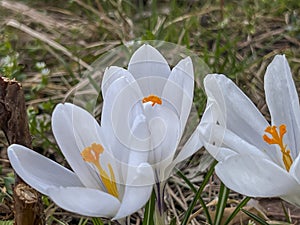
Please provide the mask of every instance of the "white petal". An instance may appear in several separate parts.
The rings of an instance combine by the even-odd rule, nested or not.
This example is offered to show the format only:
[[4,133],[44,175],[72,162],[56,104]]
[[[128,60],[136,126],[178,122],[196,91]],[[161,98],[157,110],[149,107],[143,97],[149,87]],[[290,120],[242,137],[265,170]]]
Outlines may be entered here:
[[227,159],[229,157],[234,156],[232,155],[237,155],[237,153],[233,151],[233,150],[226,147],[220,147],[206,142],[202,142],[205,144],[203,144],[205,148],[210,154],[212,156],[218,161],[223,161]]
[[187,57],[179,62],[173,69],[165,86],[163,91],[162,98],[176,110],[176,112],[179,116],[181,123],[182,131],[183,131],[190,113],[191,108],[193,100],[194,84],[194,77],[193,66],[191,58]]
[[147,44],[145,44],[135,51],[130,60],[128,67],[128,69],[135,78],[138,79],[142,77],[149,76],[161,76],[167,78],[169,78],[168,77],[170,73],[170,69],[168,63],[158,50]]
[[[141,119],[139,115],[134,122],[132,129],[134,135],[130,135],[128,141],[128,147],[120,144],[118,149],[113,149],[113,155],[115,158],[116,163],[119,166],[118,171],[119,177],[122,179],[117,179],[119,184],[125,184],[130,169],[136,170],[140,164],[148,161],[149,153],[151,146],[150,138],[147,125],[145,118]],[[135,134],[137,134],[142,138],[146,138],[142,141],[136,142]],[[121,154],[124,158],[119,159]],[[123,188],[118,189],[122,192]]]
[[118,212],[113,219],[119,219],[127,216],[135,212],[144,206],[151,196],[153,183],[154,183],[154,177],[152,168],[149,164],[143,163],[136,167],[129,167],[126,185],[124,194],[120,208]]
[[83,149],[89,146],[93,143],[97,143],[102,144],[99,132],[100,132],[99,126],[96,120],[86,111],[79,107],[69,103],[63,104],[58,104],[55,109],[52,116],[52,127],[55,138],[61,150],[69,164],[73,170],[78,176],[83,184],[88,187],[95,188],[100,188],[99,179],[97,175],[93,169],[83,160],[81,154],[80,154]]
[[154,94],[160,96],[162,92],[165,83],[170,73],[170,69],[168,63],[160,53],[156,49],[151,46],[146,44],[142,46],[133,54],[129,63],[128,68],[129,72],[133,75],[138,82],[145,97],[149,95]]
[[101,88],[103,97],[104,98],[106,97],[106,93],[111,84],[115,81],[122,77],[126,79],[130,83],[134,81],[134,77],[126,70],[120,67],[114,66],[110,66],[112,67],[106,68],[106,69],[103,76]]
[[200,139],[199,135],[198,130],[195,130],[194,132],[186,143],[180,151],[174,160],[173,163],[174,166],[178,163],[186,159],[192,155],[204,145]]
[[60,207],[68,211],[82,215],[86,216],[95,217],[105,217],[112,218],[116,213],[120,207],[120,203],[118,199],[111,195],[96,189],[83,188],[75,187],[68,187],[66,188],[53,188],[49,189],[49,197]]
[[[231,80],[222,75],[215,75],[207,75],[204,81],[205,90],[208,97],[208,101],[207,105],[211,108],[210,115],[208,115],[213,123],[217,123],[236,134],[242,139],[262,150],[267,149],[276,148],[267,144],[263,139],[264,130],[269,124],[251,101]],[[267,151],[270,156],[274,161],[278,159],[276,151],[269,150],[271,151]]]
[[207,106],[203,115],[200,123],[197,128],[199,134],[199,138],[203,141],[204,146],[213,157],[219,161],[223,160],[227,157],[232,155],[233,153],[238,154],[236,153],[250,154],[261,155],[266,159],[265,153],[256,147],[252,145],[235,134],[229,130],[225,128],[220,125],[217,125],[213,115],[214,111],[213,108],[217,106],[217,105],[210,102]]
[[[218,161],[224,159],[219,156],[219,152],[221,151],[222,141],[223,140],[218,140],[218,142],[214,143],[211,138],[212,130],[211,131],[212,125],[212,124],[216,124],[217,118],[219,117],[218,113],[218,106],[215,102],[208,100],[207,105],[203,114],[200,122],[197,128],[196,127],[196,132],[198,132],[199,139],[203,144],[207,151]],[[214,111],[213,108],[217,108]]]
[[[142,97],[138,84],[136,82],[130,83],[125,78],[120,78],[112,83],[107,91],[107,96],[104,101],[102,112],[102,118],[101,122],[102,128],[105,133],[106,143],[112,151],[116,158],[122,161],[127,162],[129,150],[134,150],[143,151],[143,147],[147,139],[147,130],[145,130],[146,133],[137,133],[134,128],[147,120],[143,114]],[[131,145],[134,141],[135,145]]]
[[239,193],[252,197],[269,197],[280,196],[291,193],[297,189],[298,185],[297,183],[288,172],[269,160],[264,159],[247,155],[236,155],[228,158],[224,161],[218,163],[215,169],[216,173],[225,185],[229,188]]
[[207,130],[209,130],[209,132],[202,134],[206,140],[210,139],[209,143],[212,143],[217,146],[222,146],[230,149],[237,153],[246,155],[250,155],[271,160],[272,159],[268,156],[272,154],[270,152],[269,155],[266,151],[270,151],[270,149],[264,150],[266,149],[259,149],[255,146],[242,139],[242,138],[237,135],[229,130],[219,125],[213,124],[211,124],[207,126]]
[[12,166],[16,172],[24,181],[37,190],[43,194],[47,194],[47,190],[49,187],[58,186],[56,187],[63,186],[61,187],[76,186],[80,187],[83,186],[76,174],[55,162],[21,145],[14,144],[8,147],[8,155],[10,162]]
[[149,152],[151,149],[151,140],[150,131],[149,133],[146,117],[141,115],[137,115],[135,119],[131,129],[133,134],[129,136],[128,143],[129,145],[127,149],[129,157],[129,159],[128,163],[131,165],[138,165],[143,162],[145,162],[148,160]]
[[300,155],[298,155],[298,157],[294,160],[292,165],[291,165],[290,169],[289,173],[290,171],[291,176],[293,176],[296,181],[300,184]]
[[271,116],[272,124],[278,126],[278,127],[282,124],[286,124],[287,128],[287,132],[285,136],[284,140],[288,146],[291,150],[292,158],[296,158],[299,153],[300,147],[300,142],[296,140],[298,140],[300,136],[300,112],[299,101],[297,92],[288,63],[284,55],[283,56],[277,55],[267,69],[265,76],[264,84],[265,88],[266,100]]
[[281,196],[281,198],[290,203],[298,207],[300,207],[300,190],[299,186],[300,182],[300,157],[298,156],[293,163],[291,167],[289,172],[294,179],[298,182],[298,189],[292,193],[290,193],[287,195]]
[[166,178],[164,173],[166,167],[170,165],[173,160],[176,149],[179,143],[179,139],[181,134],[180,122],[177,116],[173,111],[166,107],[158,105],[156,105],[153,107],[150,105],[146,105],[145,109],[145,113],[147,118],[151,135],[151,149],[149,162],[156,167],[156,173],[158,173],[158,179],[162,179]]
[[300,207],[300,188],[298,188],[298,191],[296,191],[290,194],[291,195],[282,196],[280,197],[284,200],[298,207]]

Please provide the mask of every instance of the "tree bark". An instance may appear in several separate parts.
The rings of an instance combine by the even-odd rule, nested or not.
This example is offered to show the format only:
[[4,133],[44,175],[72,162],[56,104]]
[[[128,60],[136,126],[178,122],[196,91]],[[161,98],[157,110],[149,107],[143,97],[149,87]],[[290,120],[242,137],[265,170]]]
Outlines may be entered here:
[[[25,101],[24,95],[21,84],[14,80],[10,80],[4,77],[0,77],[0,128],[4,133],[9,144],[21,144],[31,149],[31,136],[29,130]],[[15,177],[14,194],[14,205],[15,225],[45,225],[44,219],[43,206],[41,202],[40,194],[24,182],[21,178],[16,175]]]

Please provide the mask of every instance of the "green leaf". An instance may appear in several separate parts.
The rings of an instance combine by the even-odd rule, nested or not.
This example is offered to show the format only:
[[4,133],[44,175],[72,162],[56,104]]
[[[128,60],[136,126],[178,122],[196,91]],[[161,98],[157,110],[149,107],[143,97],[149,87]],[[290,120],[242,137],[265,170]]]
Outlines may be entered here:
[[145,207],[144,217],[142,225],[154,225],[154,218],[153,218],[155,207],[155,195],[154,191],[153,191],[151,196]]
[[0,225],[13,225],[14,223],[14,221],[12,220],[8,220],[10,221],[0,221]]
[[[199,200],[199,201],[201,205],[206,216],[207,220],[209,224],[212,224],[212,222],[210,214],[206,205],[204,201],[200,195]],[[197,193],[197,190],[187,177],[180,171],[178,169],[177,173],[186,183],[195,194]]]
[[89,220],[90,219],[85,218],[81,217],[83,218],[80,218],[80,220],[78,224],[79,225],[86,225]]
[[193,182],[189,182],[191,181],[179,170],[177,170],[177,175],[181,177],[186,183],[192,191],[196,194],[197,192],[197,190],[192,183]]
[[285,217],[287,221],[287,222],[291,224],[292,222],[288,212],[287,211],[286,207],[285,206],[281,200],[281,202],[282,208],[284,212]]
[[104,223],[102,222],[101,218],[92,218],[93,225],[104,225]]
[[200,198],[203,191],[208,182],[214,171],[214,168],[217,163],[216,159],[212,164],[209,170],[204,178],[204,179],[195,196],[186,213],[185,214],[182,222],[181,225],[187,225],[188,221],[189,223],[189,218],[192,213],[193,210],[197,202]]
[[221,182],[220,191],[219,189],[218,203],[217,205],[215,219],[214,224],[216,225],[220,225],[221,223],[221,222],[228,198],[229,193],[230,189],[229,189],[222,183]]
[[246,210],[242,209],[240,210],[243,212],[255,221],[262,225],[269,225],[269,223],[268,223],[262,218]]
[[173,218],[170,223],[170,225],[176,225],[176,218]]
[[4,177],[3,180],[4,180],[4,184],[6,188],[8,194],[11,195],[13,194],[12,186],[14,183],[14,177]]
[[245,206],[251,198],[249,197],[245,197],[236,207],[235,209],[227,219],[224,224],[225,225],[229,224],[230,222],[237,214],[241,209],[241,208]]

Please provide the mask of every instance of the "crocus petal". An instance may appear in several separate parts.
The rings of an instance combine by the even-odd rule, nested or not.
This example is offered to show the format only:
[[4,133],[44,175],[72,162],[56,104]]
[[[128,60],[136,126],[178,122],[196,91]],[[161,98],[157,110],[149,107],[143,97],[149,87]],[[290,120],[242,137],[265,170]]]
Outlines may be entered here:
[[14,144],[8,147],[8,155],[10,162],[12,166],[16,172],[24,181],[37,190],[43,194],[47,194],[47,190],[49,187],[58,186],[66,187],[69,186],[76,186],[80,187],[83,186],[76,174],[55,162],[21,145]]
[[108,145],[115,157],[121,161],[127,161],[129,149],[134,146],[130,142],[135,142],[136,149],[131,150],[145,150],[140,146],[144,146],[145,137],[150,136],[140,132],[135,132],[133,127],[134,127],[146,120],[143,114],[143,110],[141,102],[142,96],[141,92],[137,83],[132,81],[132,83],[123,77],[121,77],[111,84],[107,92],[102,111],[102,116],[101,125],[106,134],[105,137],[107,145]]
[[204,145],[199,137],[199,133],[198,130],[195,130],[194,132],[185,144],[178,154],[172,163],[174,167],[177,163],[178,163],[186,159],[192,155]]
[[[229,188],[239,193],[252,197],[271,197],[284,195],[288,193],[293,193],[298,184],[289,174],[286,170],[280,167],[271,161],[261,158],[253,156],[245,155],[236,155],[230,157],[223,161],[218,163],[215,169],[216,173],[225,185]],[[280,179],[280,182],[277,180]]]
[[[242,154],[247,154],[262,158],[265,158],[271,160],[271,159],[266,152],[262,151],[256,147],[256,146],[249,143],[234,133],[227,129],[219,125],[213,124],[211,124],[206,127],[209,132],[202,134],[206,140],[210,139],[210,143],[214,143],[214,145],[219,146],[221,145],[230,149],[231,149],[237,153]],[[205,136],[208,135],[210,136]]]
[[222,125],[226,126],[226,128],[236,133],[240,133],[240,135],[243,139],[247,140],[251,143],[256,143],[259,139],[263,144],[262,134],[264,133],[264,129],[268,126],[268,123],[249,98],[229,79],[225,75],[210,74],[205,77],[204,84],[208,99],[208,101],[217,104],[219,108],[219,118],[214,118]]
[[160,54],[160,52],[150,45],[146,44],[142,45],[139,49],[135,51],[130,60],[128,67],[129,72],[137,79],[147,76],[161,76],[167,78],[169,78],[168,77],[170,73],[170,69],[168,64],[164,57]]
[[229,157],[234,156],[232,155],[237,155],[237,153],[233,151],[233,150],[226,147],[221,147],[211,144],[208,142],[203,141],[203,144],[205,148],[209,153],[212,156],[218,161],[223,161],[227,159]]
[[[205,76],[204,84],[207,96],[208,96],[208,104],[211,108],[211,114],[210,116],[212,120],[236,134],[242,139],[255,146],[262,151],[266,149],[270,149],[267,153],[274,161],[278,159],[274,146],[268,145],[263,139],[264,130],[269,124],[252,102],[231,80],[222,75],[213,74]],[[270,150],[274,148],[274,152]]]
[[203,115],[200,123],[197,128],[199,133],[199,137],[202,141],[205,147],[211,155],[219,161],[223,160],[228,156],[232,155],[232,152],[244,154],[252,154],[259,155],[264,158],[270,158],[265,152],[253,145],[244,140],[236,134],[222,126],[218,124],[214,120],[214,114],[217,110],[212,110],[218,106],[211,101],[207,106]]
[[300,142],[298,141],[300,136],[300,111],[298,94],[293,81],[291,72],[287,61],[284,55],[276,55],[272,62],[268,67],[265,76],[264,85],[266,97],[266,101],[271,115],[272,124],[278,126],[278,127],[282,124],[286,124],[287,132],[284,139],[288,146],[291,150],[292,158],[296,158],[299,153],[300,147]]
[[126,70],[120,67],[114,66],[110,66],[112,67],[106,68],[106,69],[103,76],[101,87],[103,98],[107,97],[106,96],[106,93],[111,84],[115,81],[122,77],[126,79],[127,79],[128,83],[132,83],[134,81],[134,77]]
[[111,195],[96,189],[83,188],[77,187],[68,187],[64,188],[61,187],[57,188],[49,188],[49,197],[60,207],[68,211],[82,215],[86,216],[95,217],[106,217],[110,218],[114,216],[120,207],[120,203],[118,199]]
[[[133,124],[132,129],[133,134],[129,136],[128,143],[127,141],[126,145],[120,144],[118,150],[113,152],[120,152],[119,154],[113,153],[116,162],[119,166],[118,171],[119,177],[122,178],[117,180],[121,184],[125,184],[128,174],[129,168],[134,168],[134,169],[138,168],[140,164],[148,161],[149,151],[151,148],[151,142],[146,119],[140,117],[142,116],[137,116]],[[137,139],[134,134],[139,134],[139,137],[144,139],[142,141]],[[120,188],[119,191],[122,192],[125,188]],[[119,160],[121,154],[122,158]],[[121,192],[120,196],[124,194]],[[124,159],[126,156],[126,160]]]
[[299,191],[296,191],[290,194],[291,195],[282,196],[280,197],[284,200],[298,207],[300,207],[300,189],[297,190]]
[[153,107],[149,104],[145,106],[145,114],[147,118],[148,122],[149,130],[151,134],[151,138],[152,150],[150,153],[150,157],[149,161],[153,166],[157,167],[157,173],[161,175],[160,179],[163,179],[164,175],[163,172],[168,165],[172,162],[177,146],[179,142],[179,138],[181,133],[180,122],[177,116],[174,111],[169,109],[168,107],[156,105]]
[[298,157],[294,160],[293,165],[292,163],[289,173],[290,171],[291,176],[295,177],[294,178],[298,183],[299,185],[300,183],[300,155],[298,155]]
[[154,177],[152,168],[149,164],[145,163],[141,163],[138,167],[128,167],[128,171],[125,189],[124,195],[123,196],[121,205],[119,210],[113,219],[119,219],[127,216],[135,212],[144,206],[149,199],[151,194],[154,181]]
[[151,148],[151,139],[150,133],[148,129],[148,126],[147,121],[145,116],[136,114],[135,119],[131,128],[132,133],[129,137],[128,141],[128,145],[126,149],[128,151],[129,161],[128,160],[129,165],[138,165],[143,162],[146,162],[148,159],[149,151]]
[[133,75],[138,82],[140,86],[144,96],[149,96],[147,95],[154,94],[160,96],[162,92],[165,83],[168,78],[170,73],[170,69],[168,64],[164,57],[160,54],[158,50],[149,45],[145,44],[135,51],[130,60],[128,67],[129,72]]
[[100,132],[98,123],[88,112],[79,107],[69,103],[63,104],[58,104],[55,109],[52,116],[52,127],[55,138],[61,150],[69,164],[73,170],[78,176],[81,181],[85,186],[93,188],[100,188],[99,179],[97,175],[93,169],[83,160],[81,154],[80,154],[83,149],[89,146],[93,143],[97,143],[101,144],[101,139],[99,133]]
[[170,104],[172,108],[175,108],[176,112],[179,116],[181,122],[182,132],[183,132],[185,126],[191,109],[193,99],[194,83],[194,77],[193,66],[191,58],[187,57],[179,62],[173,69],[165,86],[163,92],[162,96],[163,100],[166,100],[166,103]]

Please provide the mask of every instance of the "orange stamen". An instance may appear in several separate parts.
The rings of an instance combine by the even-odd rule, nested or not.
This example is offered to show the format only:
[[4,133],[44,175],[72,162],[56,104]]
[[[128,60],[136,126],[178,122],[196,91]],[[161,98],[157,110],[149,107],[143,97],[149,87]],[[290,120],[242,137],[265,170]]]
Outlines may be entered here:
[[115,177],[111,164],[108,164],[108,170],[109,168],[110,177],[107,173],[102,167],[100,163],[100,154],[102,154],[104,150],[103,146],[100,144],[93,143],[92,145],[85,148],[81,153],[81,155],[84,161],[94,164],[94,165],[98,170],[101,179],[104,185],[107,190],[107,192],[114,196],[118,198],[119,195],[118,190],[116,185],[116,181]]
[[149,95],[148,97],[144,97],[142,101],[142,103],[152,102],[152,107],[156,104],[157,104],[161,105],[162,103],[162,99],[155,95]]
[[285,123],[279,126],[279,134],[276,126],[268,126],[264,131],[272,136],[270,137],[266,134],[263,135],[263,140],[269,144],[274,144],[279,145],[280,149],[282,153],[282,157],[286,170],[289,171],[293,161],[290,154],[290,150],[287,149],[287,144],[286,146],[283,142],[283,137],[286,132],[287,132]]

